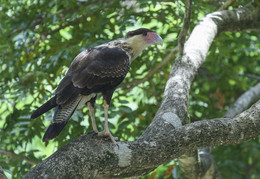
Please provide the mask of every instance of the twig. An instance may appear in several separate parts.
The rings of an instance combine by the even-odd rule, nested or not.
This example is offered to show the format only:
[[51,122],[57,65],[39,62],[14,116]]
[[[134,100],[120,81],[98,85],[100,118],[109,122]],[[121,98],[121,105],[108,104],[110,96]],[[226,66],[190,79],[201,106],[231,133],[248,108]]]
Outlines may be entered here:
[[126,91],[127,92],[135,86],[139,85],[139,84],[144,82],[153,77],[154,74],[156,73],[167,64],[168,64],[169,61],[177,54],[178,50],[178,48],[176,47],[173,49],[172,49],[170,53],[155,67],[143,78],[141,79],[136,79],[128,83],[124,83],[120,85],[120,87],[125,88],[127,88]]
[[247,76],[249,78],[254,79],[259,81],[260,80],[260,76],[259,75],[251,74],[244,74],[239,76]]
[[2,149],[0,149],[0,154],[1,154],[11,157],[17,157],[22,158],[27,162],[32,165],[37,165],[37,162],[36,162],[32,160],[27,157],[23,156],[19,154],[17,154],[11,151],[7,151]]
[[154,97],[155,97],[156,104],[159,108],[159,96],[156,90],[155,84],[154,83],[152,79],[149,80],[151,85]]
[[[43,16],[39,18],[30,24],[29,27],[22,28],[13,30],[10,34],[7,35],[8,39],[9,38],[13,35],[17,33],[19,33],[27,29],[32,29],[37,25],[42,24],[45,19],[47,16],[48,15],[43,15]],[[85,14],[85,15],[68,22],[67,24],[63,25],[60,26],[52,31],[46,33],[45,35],[51,35],[56,33],[60,30],[71,25],[74,25],[80,22],[81,19],[83,18],[83,19],[89,16],[88,12],[87,14]],[[101,0],[103,1],[98,1],[98,3],[93,2],[92,5],[95,4],[100,4],[106,2],[105,0]],[[115,2],[113,1],[110,2],[105,5],[108,6],[109,6],[113,4]],[[72,12],[71,11],[71,9],[69,9],[65,11],[64,14]],[[94,14],[100,11],[100,9],[97,10],[90,13]],[[83,4],[85,3],[80,2]]]
[[236,0],[229,0],[225,2],[219,9],[220,12],[220,10],[224,10],[228,9],[228,7],[232,5],[235,1]]
[[184,46],[189,27],[191,14],[192,10],[192,0],[186,0],[185,3],[185,11],[183,25],[181,29],[181,31],[178,38],[178,41],[179,53],[181,57],[183,54]]
[[7,178],[4,172],[2,167],[0,165],[0,179],[7,179]]
[[259,159],[252,159],[254,160],[251,165],[250,163],[246,168],[246,172],[247,176],[250,176],[252,172],[252,170],[255,166],[256,165],[259,163]]
[[[32,29],[36,27],[34,26],[41,24],[46,17],[41,17],[38,19],[34,21],[36,22],[31,23],[28,28],[28,29]],[[11,32],[11,33],[7,35],[7,38],[9,38],[13,35],[17,33],[19,33],[26,29],[27,28],[19,28],[21,29],[16,29]]]
[[79,17],[81,18],[77,18],[73,20],[68,22],[67,24],[59,26],[59,27],[53,30],[46,34],[51,35],[52,35],[60,31],[60,30],[72,25],[74,25],[80,22],[82,18],[83,19],[87,17],[87,15],[83,16]]

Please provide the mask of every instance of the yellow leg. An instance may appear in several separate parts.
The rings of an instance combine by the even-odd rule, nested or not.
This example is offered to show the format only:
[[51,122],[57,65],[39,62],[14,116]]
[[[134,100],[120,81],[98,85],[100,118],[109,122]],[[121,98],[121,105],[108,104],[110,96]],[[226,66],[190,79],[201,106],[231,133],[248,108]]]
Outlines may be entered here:
[[97,126],[96,125],[94,113],[94,109],[90,102],[87,102],[87,104],[90,114],[90,116],[92,123],[93,130],[97,133],[98,133]]
[[105,99],[104,101],[104,106],[105,120],[104,131],[103,131],[99,133],[98,132],[98,136],[105,136],[110,137],[110,138],[113,143],[113,144],[117,145],[117,144],[114,138],[111,134],[108,127],[108,110],[109,106],[106,101]]

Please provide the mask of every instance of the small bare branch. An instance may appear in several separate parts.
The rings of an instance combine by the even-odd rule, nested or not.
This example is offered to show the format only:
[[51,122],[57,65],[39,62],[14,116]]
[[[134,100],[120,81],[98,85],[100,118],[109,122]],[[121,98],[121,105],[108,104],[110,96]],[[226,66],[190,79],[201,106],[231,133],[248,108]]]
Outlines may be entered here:
[[183,25],[180,33],[178,39],[178,41],[179,53],[181,57],[183,54],[184,45],[186,40],[186,37],[188,32],[190,21],[191,14],[192,10],[192,0],[185,0],[185,11]]
[[170,62],[174,57],[177,53],[178,52],[178,48],[173,48],[175,49],[172,49],[170,53],[156,66],[143,78],[141,79],[136,79],[128,83],[124,83],[119,86],[125,89],[127,88],[126,92],[130,91],[132,88],[152,78],[154,74],[160,71],[161,69],[162,68]]
[[234,0],[229,0],[225,2],[219,9],[219,11],[222,10],[227,10],[229,6],[230,6],[236,1]]
[[6,175],[5,175],[2,167],[0,165],[0,179],[7,179]]
[[32,165],[37,165],[37,162],[36,162],[32,160],[27,157],[23,156],[24,155],[14,153],[14,152],[1,149],[0,150],[0,154],[5,155],[11,157],[17,157],[22,158],[28,163]]

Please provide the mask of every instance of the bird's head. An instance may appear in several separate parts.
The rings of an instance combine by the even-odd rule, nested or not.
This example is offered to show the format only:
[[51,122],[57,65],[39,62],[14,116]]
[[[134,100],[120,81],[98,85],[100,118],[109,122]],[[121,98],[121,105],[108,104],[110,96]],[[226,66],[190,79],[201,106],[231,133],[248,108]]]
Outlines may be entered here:
[[126,41],[135,41],[137,44],[138,42],[141,43],[142,41],[148,46],[154,44],[158,44],[163,45],[163,42],[161,37],[155,32],[149,29],[143,28],[139,28],[139,29],[131,31],[129,31],[126,35]]
[[139,29],[131,31],[130,31],[126,34],[125,41],[125,42],[131,46],[135,53],[134,57],[132,60],[147,47],[151,45],[157,45],[155,44],[163,45],[163,42],[161,37],[155,32],[149,29],[143,28],[139,28]]

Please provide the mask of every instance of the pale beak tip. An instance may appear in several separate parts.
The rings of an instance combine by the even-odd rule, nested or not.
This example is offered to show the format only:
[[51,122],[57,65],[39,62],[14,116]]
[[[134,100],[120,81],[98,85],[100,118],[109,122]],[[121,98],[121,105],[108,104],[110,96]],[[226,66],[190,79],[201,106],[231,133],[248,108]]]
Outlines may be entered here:
[[155,43],[160,45],[163,46],[163,41],[161,37],[159,35],[155,41]]

